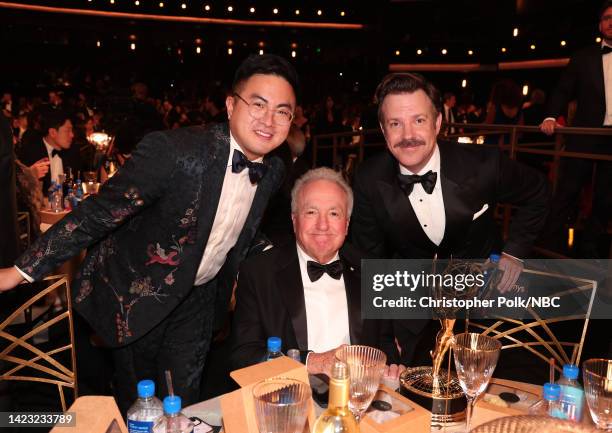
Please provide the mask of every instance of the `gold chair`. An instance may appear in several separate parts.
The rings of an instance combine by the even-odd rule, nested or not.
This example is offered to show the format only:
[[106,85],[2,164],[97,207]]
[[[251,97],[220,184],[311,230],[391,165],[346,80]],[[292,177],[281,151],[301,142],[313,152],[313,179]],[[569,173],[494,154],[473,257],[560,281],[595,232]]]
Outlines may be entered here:
[[[586,313],[565,316],[551,317],[544,319],[534,310],[530,308],[526,309],[531,317],[528,321],[505,317],[500,317],[486,322],[486,324],[472,321],[466,321],[466,327],[499,340],[502,344],[502,350],[521,348],[526,350],[545,362],[549,363],[551,358],[555,358],[555,368],[560,374],[564,364],[572,364],[579,365],[597,286],[595,281],[564,276],[557,274],[525,269],[524,273],[542,276],[567,279],[575,283],[575,287],[559,291],[554,295],[562,297],[581,294],[590,300]],[[559,325],[569,321],[574,321],[577,325],[572,337],[564,336],[558,338]]]
[[[0,359],[4,361],[0,375],[0,380],[23,381],[39,382],[57,385],[63,412],[67,409],[64,388],[72,388],[76,400],[78,392],[77,387],[76,360],[71,300],[68,280],[65,275],[56,275],[43,279],[50,284],[25,302],[5,319],[0,325],[0,338],[3,342],[0,354]],[[43,332],[48,332],[50,327],[65,320],[68,327],[70,341],[69,344],[43,351],[34,345],[32,339]],[[23,327],[15,326],[15,321],[22,317],[27,318],[27,312],[42,302],[51,300],[51,304],[42,307],[47,313],[53,311],[55,305],[54,300],[58,298],[67,300],[67,308],[46,321],[41,321],[45,313],[34,320],[35,325],[32,329],[23,331]],[[70,351],[70,368],[64,365],[53,357],[65,351]],[[12,335],[24,333],[23,335]]]

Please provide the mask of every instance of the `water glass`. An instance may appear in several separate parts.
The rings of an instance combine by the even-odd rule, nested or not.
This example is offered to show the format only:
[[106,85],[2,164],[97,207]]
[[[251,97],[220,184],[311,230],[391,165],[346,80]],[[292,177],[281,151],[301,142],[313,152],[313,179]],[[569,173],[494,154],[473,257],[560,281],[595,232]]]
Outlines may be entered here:
[[493,338],[475,333],[465,333],[454,336],[453,350],[456,372],[461,386],[466,396],[468,404],[466,414],[466,431],[469,432],[474,402],[477,398],[486,388],[493,373],[496,366],[501,348],[501,343],[497,340]]
[[306,422],[311,392],[310,385],[293,379],[278,378],[265,380],[253,386],[253,394],[258,428],[260,433],[302,433]]
[[360,345],[349,345],[343,347],[336,352],[335,358],[347,364],[349,371],[349,408],[358,422],[371,403],[379,387],[386,363],[386,357],[385,353],[378,349],[372,347]]
[[612,360],[608,359],[591,359],[583,362],[583,375],[584,387],[587,404],[589,408],[591,416],[598,429],[608,431],[612,431]]

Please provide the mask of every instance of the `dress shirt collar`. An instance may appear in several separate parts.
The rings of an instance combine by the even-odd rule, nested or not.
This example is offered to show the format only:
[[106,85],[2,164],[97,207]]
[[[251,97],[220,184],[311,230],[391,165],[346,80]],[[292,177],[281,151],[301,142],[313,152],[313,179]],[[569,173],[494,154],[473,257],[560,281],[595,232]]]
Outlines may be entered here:
[[[48,154],[50,158],[52,152],[55,148],[46,141],[44,137],[43,139],[42,139],[45,146]],[[59,152],[59,149],[58,150]]]
[[[309,259],[311,261],[317,262],[318,261],[312,258],[305,252],[303,250],[297,242],[296,243],[297,250],[299,261],[304,270]],[[336,252],[335,256],[330,260],[326,263],[321,263],[324,265],[332,262],[339,259],[339,254],[340,253]]]
[[[607,43],[606,42],[606,41],[602,39],[601,48],[605,47],[603,46],[608,46],[612,48],[612,45]],[[612,53],[607,53],[610,54]]]
[[[430,159],[427,163],[418,173],[414,173],[409,170],[400,164],[399,165],[400,169],[400,173],[404,175],[412,175],[416,174],[418,175],[422,175],[426,173],[430,170],[439,174],[440,172],[440,157],[439,148],[436,142],[434,151]],[[436,187],[438,186],[438,182],[436,182]]]
[[[246,155],[244,151],[241,147],[237,142],[230,131],[230,150],[228,160],[228,166],[232,166],[232,159],[234,151],[234,150],[238,150],[244,154]],[[251,162],[261,162],[263,161],[263,157],[261,157]]]

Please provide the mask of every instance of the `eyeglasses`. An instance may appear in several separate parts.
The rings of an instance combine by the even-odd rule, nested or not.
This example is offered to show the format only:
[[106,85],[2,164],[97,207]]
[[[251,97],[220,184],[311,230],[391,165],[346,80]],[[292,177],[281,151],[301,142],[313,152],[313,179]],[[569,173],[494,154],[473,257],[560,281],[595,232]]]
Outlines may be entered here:
[[[258,101],[250,103],[248,102],[242,97],[237,93],[233,95],[237,97],[242,101],[248,106],[248,112],[253,118],[258,120],[263,118],[267,113],[269,108],[266,103]],[[273,111],[272,119],[275,124],[285,126],[291,123],[293,119],[294,115],[292,112],[285,108],[278,108]]]

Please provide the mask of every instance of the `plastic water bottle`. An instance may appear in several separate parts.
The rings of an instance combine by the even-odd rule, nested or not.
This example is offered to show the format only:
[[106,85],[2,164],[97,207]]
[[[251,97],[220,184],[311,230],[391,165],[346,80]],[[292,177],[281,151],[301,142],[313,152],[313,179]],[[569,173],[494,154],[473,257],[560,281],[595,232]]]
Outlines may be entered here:
[[193,422],[181,412],[181,398],[177,396],[168,396],[164,398],[163,405],[164,414],[158,419],[153,428],[153,433],[191,433],[194,428]]
[[585,398],[583,389],[577,380],[579,373],[579,369],[576,365],[566,364],[563,368],[563,377],[557,382],[561,388],[561,395],[560,399],[561,409],[565,419],[572,421],[579,422],[582,420],[583,411]]
[[287,356],[292,359],[296,361],[301,363],[301,359],[300,352],[298,349],[289,349],[287,352]]
[[137,386],[138,398],[135,403],[131,406],[127,413],[127,425],[129,433],[151,433],[156,420],[164,414],[162,403],[159,399],[155,397],[155,383],[151,380],[141,380]]
[[559,418],[563,418],[563,414],[561,411],[560,399],[561,391],[559,384],[545,383],[543,387],[543,398],[532,406],[529,410],[529,415],[536,415],[549,416]]
[[283,356],[283,354],[281,351],[281,339],[278,337],[269,337],[267,340],[267,353],[265,357],[264,356],[264,361],[266,361],[277,358]]

